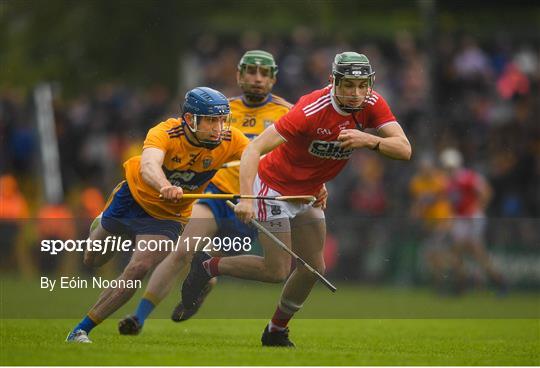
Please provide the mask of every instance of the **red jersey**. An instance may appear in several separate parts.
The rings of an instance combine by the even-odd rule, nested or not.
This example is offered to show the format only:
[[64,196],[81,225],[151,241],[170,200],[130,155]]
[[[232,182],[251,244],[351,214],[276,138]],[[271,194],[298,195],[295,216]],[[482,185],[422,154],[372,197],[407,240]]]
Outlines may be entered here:
[[455,214],[462,216],[470,216],[479,214],[481,210],[479,204],[479,188],[481,179],[479,175],[473,171],[468,169],[461,169],[454,174],[451,179],[449,185],[449,195]]
[[[352,154],[353,149],[342,149],[337,139],[342,129],[356,129],[355,122],[351,114],[343,111],[336,105],[331,96],[331,85],[301,97],[291,111],[280,118],[274,125],[276,130],[286,141],[268,154],[261,160],[258,172],[261,179],[271,188],[284,195],[317,195],[323,184],[335,177],[341,171]],[[356,120],[360,123],[362,129],[369,128],[374,128],[378,129],[387,124],[397,123],[393,114],[382,96],[374,91],[367,100],[364,109],[355,113]]]

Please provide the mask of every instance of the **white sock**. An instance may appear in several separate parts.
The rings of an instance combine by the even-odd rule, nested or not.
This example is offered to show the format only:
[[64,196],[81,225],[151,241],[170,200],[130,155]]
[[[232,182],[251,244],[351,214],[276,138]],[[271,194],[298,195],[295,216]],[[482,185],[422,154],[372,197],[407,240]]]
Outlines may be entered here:
[[282,331],[286,329],[285,327],[281,327],[272,323],[272,321],[270,321],[269,326],[269,331],[272,332],[278,331]]

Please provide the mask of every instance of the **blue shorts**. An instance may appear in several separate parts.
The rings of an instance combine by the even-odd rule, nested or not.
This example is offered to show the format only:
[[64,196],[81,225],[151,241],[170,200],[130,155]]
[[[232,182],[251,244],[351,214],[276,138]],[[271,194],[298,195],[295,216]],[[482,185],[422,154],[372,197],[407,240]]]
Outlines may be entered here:
[[[196,203],[207,205],[213,214],[218,227],[218,234],[215,236],[242,237],[250,236],[253,240],[257,238],[257,229],[242,222],[237,218],[232,209],[228,207],[225,200],[211,199],[201,199]],[[211,182],[206,189],[204,193],[220,194],[224,193]]]
[[114,234],[125,234],[131,237],[138,235],[160,235],[165,236],[176,242],[182,231],[183,227],[181,223],[173,220],[163,220],[152,217],[137,203],[131,194],[128,184],[125,180],[115,190],[112,195],[112,199],[103,212],[101,220],[101,224],[104,229]]

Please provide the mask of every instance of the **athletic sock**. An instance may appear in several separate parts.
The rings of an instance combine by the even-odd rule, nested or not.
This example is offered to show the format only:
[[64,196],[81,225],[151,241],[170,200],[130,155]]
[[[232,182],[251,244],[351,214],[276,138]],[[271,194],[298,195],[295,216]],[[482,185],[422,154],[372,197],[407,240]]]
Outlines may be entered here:
[[97,325],[96,321],[95,323],[88,315],[86,316],[85,316],[73,330],[73,332],[77,331],[78,330],[82,330],[89,334],[92,329]]
[[155,307],[155,304],[153,303],[148,299],[144,297],[140,300],[140,301],[136,311],[135,314],[140,324],[143,325],[148,316],[149,316]]
[[292,317],[293,317],[294,313],[288,313],[284,311],[278,306],[269,324],[269,332],[284,331],[287,326],[288,323]]
[[219,261],[220,263],[221,257],[213,257],[208,260],[203,262],[202,264],[209,276],[214,277],[219,275],[218,265]]

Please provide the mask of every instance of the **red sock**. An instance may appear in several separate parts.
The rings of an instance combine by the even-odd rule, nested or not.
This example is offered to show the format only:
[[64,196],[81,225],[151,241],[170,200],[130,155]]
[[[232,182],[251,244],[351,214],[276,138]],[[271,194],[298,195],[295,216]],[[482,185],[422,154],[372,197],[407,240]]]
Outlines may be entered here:
[[270,332],[276,331],[277,330],[281,330],[285,329],[288,323],[293,316],[294,314],[287,313],[281,310],[278,306],[271,320],[271,322],[269,328]]
[[221,259],[221,257],[212,257],[212,258],[208,260],[203,262],[203,266],[209,275],[209,276],[214,277],[219,275],[218,264]]

